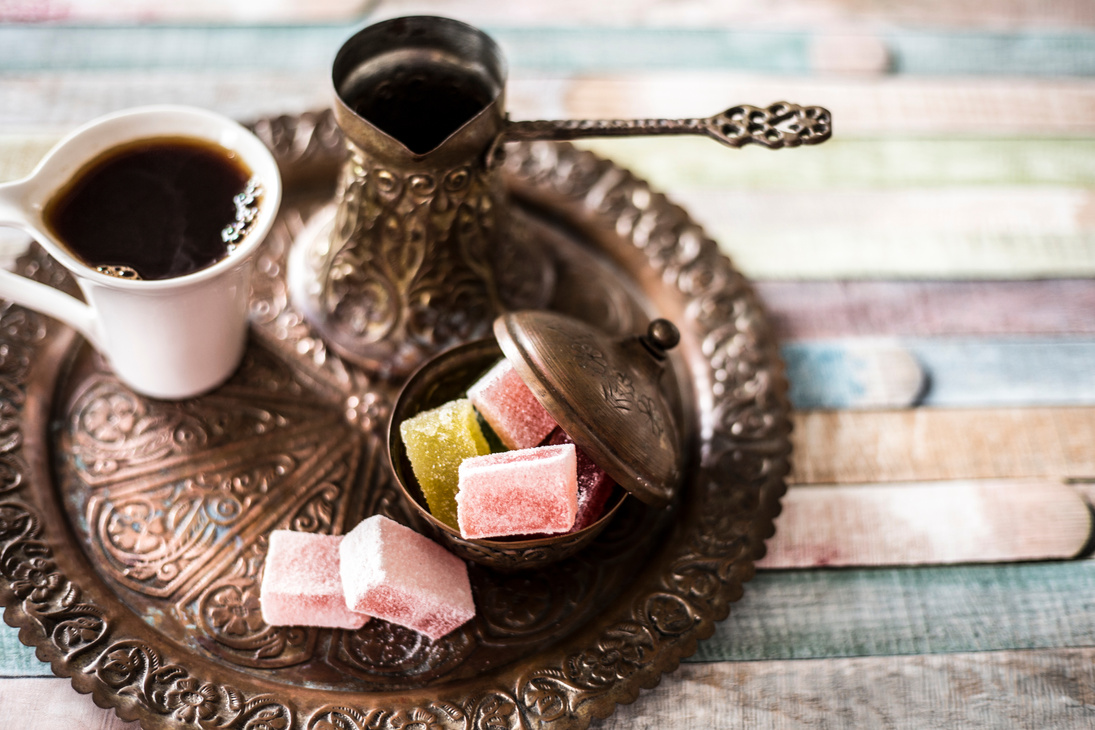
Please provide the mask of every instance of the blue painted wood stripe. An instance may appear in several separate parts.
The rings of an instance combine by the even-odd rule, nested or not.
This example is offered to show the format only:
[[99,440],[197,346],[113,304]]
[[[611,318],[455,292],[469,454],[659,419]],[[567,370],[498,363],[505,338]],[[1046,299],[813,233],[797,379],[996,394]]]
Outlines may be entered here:
[[928,406],[1018,406],[1089,405],[1095,402],[1095,340],[1022,338],[995,340],[915,340],[904,343],[927,374],[929,382],[920,404]]
[[1095,564],[1089,561],[978,566],[761,572],[746,588],[743,599],[732,607],[729,619],[719,625],[713,637],[702,643],[691,661],[794,659],[1029,649],[1095,645]]
[[22,644],[18,639],[18,633],[16,629],[0,624],[0,678],[7,677],[36,676],[53,676],[48,664],[39,661],[36,657],[33,649]]
[[[799,409],[902,408],[913,404],[932,407],[998,407],[1095,405],[1095,340],[1084,338],[1009,337],[1005,338],[910,338],[906,339],[797,341],[784,344],[781,350],[787,365],[792,404]],[[911,391],[903,373],[890,367],[895,349],[904,349],[923,372],[924,381],[916,394]]]
[[[142,26],[0,25],[0,72],[28,72],[65,70],[148,69],[202,70],[253,69],[326,72],[339,45],[363,23],[295,26],[253,26],[167,25]],[[789,74],[808,74],[813,33],[715,29],[519,27],[487,27],[487,31],[501,43],[514,70],[564,73],[620,71],[635,69],[717,69]],[[1095,76],[1095,32],[998,33],[902,30],[883,34],[896,73],[1046,76]]]

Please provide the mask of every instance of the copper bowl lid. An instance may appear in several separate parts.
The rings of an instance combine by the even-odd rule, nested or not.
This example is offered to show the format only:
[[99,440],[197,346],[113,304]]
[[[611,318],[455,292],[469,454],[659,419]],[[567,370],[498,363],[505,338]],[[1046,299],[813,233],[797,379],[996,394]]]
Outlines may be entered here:
[[665,507],[671,500],[682,477],[680,441],[673,412],[660,385],[667,351],[679,343],[679,332],[671,322],[660,318],[651,323],[645,335],[612,340],[599,330],[579,320],[548,311],[523,311],[505,314],[494,320],[494,333],[503,352],[538,400],[588,456],[631,494],[650,506]]

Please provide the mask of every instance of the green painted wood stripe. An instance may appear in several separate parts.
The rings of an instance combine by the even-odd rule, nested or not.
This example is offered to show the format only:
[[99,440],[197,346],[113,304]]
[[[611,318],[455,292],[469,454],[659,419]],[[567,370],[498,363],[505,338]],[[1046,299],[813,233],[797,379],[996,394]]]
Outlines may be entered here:
[[892,68],[895,72],[927,75],[946,74],[1001,75],[1023,76],[1028,75],[1089,75],[1095,72],[1095,45],[1090,42],[1095,37],[1085,33],[1051,33],[1032,31],[1008,33],[988,33],[916,31],[881,34],[891,53]]
[[[583,141],[579,144],[611,159],[634,172],[660,191],[703,191],[707,196],[720,191],[790,191],[835,190],[902,191],[912,188],[931,190],[959,187],[1024,187],[1095,188],[1095,137],[1069,139],[865,137],[851,138],[837,136],[821,146],[775,151],[752,147],[739,150],[726,149],[705,138],[651,138]],[[22,134],[0,135],[0,161],[15,153],[29,160],[32,151],[46,150],[56,136]],[[78,119],[67,119],[66,128],[107,110],[86,106]],[[0,118],[19,125],[18,111],[0,110]]]
[[[327,66],[341,42],[361,24],[324,24],[293,26],[260,26],[164,25],[146,26],[45,24],[0,26],[0,69],[7,72],[72,69],[137,68],[216,69],[239,68],[295,69]],[[731,30],[722,28],[520,27],[489,26],[485,29],[502,44],[514,69],[558,72],[621,71],[631,69],[730,69],[789,74],[809,73],[811,43],[819,34],[805,31]],[[1095,32],[976,32],[901,30],[881,35],[890,53],[893,71],[908,74],[1085,76],[1095,74]]]
[[701,644],[692,661],[704,662],[944,653],[1095,645],[1095,564],[1088,561],[997,565],[884,569],[805,570],[762,572],[747,586],[743,599],[732,607],[729,619],[719,625],[714,636]]
[[974,137],[841,137],[837,119],[834,138],[819,146],[775,151],[754,147],[737,150],[722,149],[708,139],[678,137],[581,141],[580,145],[614,160],[665,192],[680,189],[777,190],[939,188],[951,186],[1095,186],[1095,138],[1049,139]]
[[[693,662],[737,661],[944,653],[1095,645],[1095,563],[1088,561],[920,568],[764,571],[747,585],[743,599],[732,606],[730,617],[719,625],[714,636],[700,644]],[[0,676],[52,676],[48,666],[35,660],[32,650],[19,644],[14,628],[0,627]]]
[[1025,233],[986,233],[950,234],[938,232],[894,232],[887,235],[846,230],[817,231],[805,228],[800,231],[758,235],[753,232],[736,230],[731,226],[710,226],[707,230],[743,273],[754,279],[812,280],[833,279],[1009,279],[1084,277],[1095,276],[1095,231],[1072,235]]
[[848,278],[888,276],[908,278],[1017,278],[1091,275],[1095,259],[1095,191],[1081,187],[982,185],[975,187],[810,190],[776,189],[762,191],[684,188],[670,191],[670,197],[685,207],[735,259],[744,272],[758,278]]

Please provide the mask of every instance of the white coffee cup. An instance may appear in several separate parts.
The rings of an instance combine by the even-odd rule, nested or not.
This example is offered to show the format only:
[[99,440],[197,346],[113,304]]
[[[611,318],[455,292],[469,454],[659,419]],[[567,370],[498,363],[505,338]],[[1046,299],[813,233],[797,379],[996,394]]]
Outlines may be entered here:
[[[0,186],[0,224],[20,228],[31,234],[76,280],[87,304],[52,287],[0,268],[0,296],[60,320],[78,331],[107,358],[118,377],[135,391],[154,398],[181,399],[209,391],[231,376],[241,361],[247,342],[249,281],[254,255],[273,223],[281,200],[281,182],[276,162],[267,147],[249,131],[232,120],[202,109],[177,106],[149,106],[122,111],[96,119],[66,136],[43,159],[29,177]],[[126,279],[102,273],[79,260],[59,242],[42,217],[47,205],[85,166],[108,151],[137,140],[184,136],[220,146],[235,154],[250,169],[262,188],[256,217],[231,253],[208,267],[175,278],[151,280]]]

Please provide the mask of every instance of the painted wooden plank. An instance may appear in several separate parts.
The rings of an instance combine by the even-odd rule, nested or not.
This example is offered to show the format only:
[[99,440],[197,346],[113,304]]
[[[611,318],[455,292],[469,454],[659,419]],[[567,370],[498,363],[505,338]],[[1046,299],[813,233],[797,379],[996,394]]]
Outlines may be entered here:
[[784,343],[781,348],[790,387],[789,394],[793,407],[797,409],[891,409],[913,406],[919,399],[927,384],[925,371],[907,348],[895,341],[879,340],[840,340],[840,341]]
[[1095,479],[1086,481],[1079,481],[1073,480],[1069,482],[1070,486],[1078,492],[1093,509],[1095,509]]
[[796,341],[783,344],[781,349],[786,364],[792,404],[796,409],[886,409],[916,405],[934,407],[1006,407],[1010,406],[1095,405],[1095,340],[1081,337],[1015,337],[997,338],[882,338]]
[[900,411],[814,411],[793,413],[792,441],[794,452],[791,481],[798,484],[859,483],[1033,477],[1066,478],[1095,478],[1095,406],[979,409],[943,409],[923,408]]
[[1095,26],[1095,10],[1083,0],[1063,0],[1047,3],[1042,0],[997,0],[989,4],[978,0],[953,0],[944,4],[929,0],[907,0],[897,3],[880,0],[833,0],[823,3],[801,0],[759,3],[754,0],[722,0],[716,3],[703,0],[604,0],[593,4],[585,0],[554,0],[550,3],[499,3],[494,0],[406,0],[395,4],[385,3],[376,8],[378,17],[390,14],[452,14],[474,24],[508,23],[535,26],[558,26],[562,17],[573,24],[705,27],[752,27],[760,29],[812,27],[847,31],[882,25],[975,28],[980,27],[1060,30],[1066,28]]
[[712,71],[698,71],[685,74],[671,72],[576,76],[565,87],[566,116],[576,118],[642,118],[677,115],[706,116],[734,103],[767,104],[778,99],[823,105],[833,113],[838,137],[890,134],[960,134],[974,136],[1028,134],[1037,137],[1090,134],[1095,126],[1095,85],[1089,79],[1033,78],[964,78],[911,76],[855,77],[762,75]]
[[867,189],[732,191],[716,188],[678,188],[672,196],[710,229],[735,233],[739,237],[781,237],[805,229],[837,232],[862,238],[881,238],[894,231],[968,236],[1005,234],[1039,236],[1080,236],[1095,232],[1095,189],[1084,187],[1032,186],[1009,186],[1004,179],[992,185],[871,190]]
[[36,658],[33,648],[25,646],[18,639],[18,632],[5,624],[0,623],[0,686],[4,685],[2,678],[40,676],[52,676],[49,666]]
[[219,0],[189,0],[185,3],[164,3],[159,0],[66,0],[62,2],[42,2],[38,0],[7,0],[0,8],[0,19],[9,22],[139,22],[143,23],[188,22],[246,23],[297,22],[308,23],[342,21],[357,18],[374,3],[369,0],[282,0],[272,3],[267,0],[234,0],[230,4]]
[[[877,135],[961,134],[971,136],[1028,135],[1038,138],[1095,135],[1095,82],[1087,79],[982,79],[898,76],[875,79],[769,75],[706,70],[577,75],[514,69],[507,88],[507,105],[514,119],[553,118],[617,118],[667,116],[706,116],[734,103],[766,104],[779,99],[822,104],[832,111],[838,125],[838,139]],[[0,124],[78,123],[109,110],[142,103],[187,103],[218,109],[238,117],[298,111],[330,104],[329,71],[321,68],[271,69],[227,69],[220,72],[129,68],[115,71],[76,70],[9,74],[0,90]]]
[[933,278],[1022,278],[1095,274],[1095,193],[1086,188],[1011,186],[997,184],[991,186],[893,190],[775,190],[755,192],[681,188],[671,191],[672,198],[684,206],[745,272],[759,278],[850,278],[873,277]]
[[1095,279],[1053,279],[1030,281],[762,281],[754,284],[781,340],[891,336],[1033,335],[1095,334]]
[[[703,641],[689,662],[743,661],[799,659],[1033,649],[1095,645],[1095,560],[946,566],[857,568],[760,571],[711,638]],[[50,676],[49,666],[39,662],[23,673],[10,669],[7,651],[0,653],[3,676]],[[0,635],[14,635],[14,630],[4,626]]]
[[768,542],[768,552],[757,568],[776,569],[827,567],[945,564],[1074,558],[1084,550],[1092,536],[1092,515],[1082,493],[1056,479],[924,482],[897,484],[795,486],[784,497],[776,535]]
[[[675,194],[691,191],[723,191],[749,195],[758,203],[772,200],[772,196],[801,194],[794,202],[811,206],[810,197],[837,190],[873,203],[881,191],[928,196],[922,188],[981,197],[990,193],[976,188],[993,187],[1013,202],[1016,189],[1052,188],[1061,190],[1041,193],[1029,204],[1071,219],[1088,230],[1094,225],[1091,211],[1082,201],[1095,185],[1095,139],[929,138],[887,136],[878,138],[837,137],[820,146],[776,152],[754,148],[724,150],[705,139],[681,138],[587,140],[580,143],[631,169],[658,189]],[[20,154],[20,147],[48,148],[50,139],[98,114],[142,102],[185,102],[207,107],[238,118],[297,112],[329,103],[325,79],[273,75],[268,82],[286,90],[283,96],[242,92],[258,77],[247,74],[226,76],[222,85],[211,85],[199,75],[93,74],[94,82],[81,92],[79,78],[73,74],[45,80],[37,77],[7,78],[0,88],[0,158]],[[523,90],[523,98],[535,98],[536,81]],[[184,87],[176,94],[164,87],[177,81]],[[722,204],[733,205],[736,198],[726,195]],[[919,197],[916,206],[923,207],[930,197]],[[915,204],[892,202],[895,207]]]
[[[1095,649],[1062,649],[1038,651],[835,659],[821,662],[781,661],[686,664],[662,679],[657,688],[643,691],[634,703],[617,707],[611,717],[595,722],[596,728],[633,730],[708,727],[760,730],[817,727],[953,727],[994,729],[1003,727],[1054,728],[1058,730],[1089,728],[1095,705]],[[121,722],[112,711],[97,708],[89,697],[77,694],[65,678],[6,680],[0,683],[0,694],[8,717],[17,717],[33,730],[79,727],[91,730],[137,730],[138,724]]]
[[762,239],[748,232],[735,232],[732,228],[710,227],[706,230],[719,244],[722,251],[731,257],[740,271],[751,278],[796,280],[883,278],[890,279],[1021,279],[1095,276],[1095,231],[1072,235],[1013,233],[992,233],[970,234],[928,231],[895,231],[883,234],[838,230],[802,230],[765,233]]
[[[1036,189],[1009,187],[920,191],[788,191],[677,190],[673,194],[724,248],[745,274],[758,279],[890,278],[1021,278],[1095,275],[1095,196],[1083,188],[1040,187]],[[24,172],[45,148],[46,135],[8,135],[0,149],[5,177]],[[804,165],[804,173],[817,170],[817,158]],[[787,209],[799,211],[797,216],[785,216]],[[704,164],[711,168],[713,158],[707,156]],[[1095,162],[1095,149],[1088,160]]]
[[[81,695],[73,689],[68,679],[58,678],[19,678],[0,680],[0,705],[3,709],[3,716],[0,720],[0,727],[15,729],[16,727],[28,730],[60,730],[64,728],[79,728],[83,730],[141,730],[138,722],[128,723],[120,720],[112,710],[105,710],[96,706],[90,695]],[[5,724],[12,720],[18,724]]]
[[1065,561],[909,568],[861,568],[760,571],[711,638],[701,643],[691,662],[773,659],[817,659],[844,656],[872,656],[1095,646],[1095,561]]
[[137,68],[118,71],[5,74],[0,87],[0,131],[58,138],[67,131],[97,116],[124,108],[147,104],[186,104],[214,110],[237,119],[248,119],[285,113],[297,113],[330,105],[332,96],[328,70],[274,69],[239,70],[234,72],[150,70]]
[[957,340],[906,340],[901,343],[928,375],[930,383],[920,403],[927,406],[953,407],[1075,405],[1095,405],[1095,341],[1076,338],[1011,338],[1004,340],[965,339]]
[[754,147],[721,151],[707,139],[680,137],[585,140],[580,144],[615,160],[664,191],[697,189],[805,191],[839,189],[860,190],[906,190],[919,187],[947,188],[985,185],[1089,187],[1095,183],[1095,139],[1024,139],[986,136],[976,138],[883,136],[876,138],[843,137],[837,125],[836,136],[822,145],[775,152]]
[[1090,75],[1095,69],[1095,49],[1088,47],[1086,34],[1079,32],[995,32],[991,31],[974,33],[947,30],[937,31],[928,30],[914,32],[892,31],[881,34],[893,59],[891,69],[894,73],[996,75],[1012,76],[1039,75]]
[[[916,0],[899,3],[838,1],[821,4],[802,0],[774,3],[734,1],[673,3],[666,0],[605,0],[594,4],[580,0],[555,0],[550,3],[499,3],[494,0],[414,0],[377,5],[370,18],[420,14],[449,15],[476,24],[504,23],[535,26],[557,26],[561,17],[571,24],[727,27],[822,27],[845,31],[884,23],[907,26],[1021,28],[1057,29],[1095,26],[1095,12],[1081,0],[1046,3],[1039,0],[1006,0],[990,3],[962,0],[941,5],[929,0]],[[229,8],[209,0],[196,0],[179,7],[168,7],[156,0],[125,0],[106,3],[101,0],[69,0],[65,3],[44,3],[33,0],[7,0],[3,16],[9,20],[121,20],[139,18],[146,21],[213,19],[223,22],[310,20],[344,17],[366,10],[371,4],[360,0],[282,0],[277,3],[236,1]]]
[[[348,24],[283,26],[115,25],[81,25],[42,24],[0,26],[1,71],[149,68],[169,69],[266,68],[321,68],[329,65],[333,53],[355,27]],[[725,27],[594,27],[567,23],[544,28],[492,23],[484,28],[504,49],[512,68],[567,72],[620,71],[635,69],[729,69],[798,74],[810,72],[812,43],[822,34],[797,29],[753,30]],[[938,75],[1087,76],[1095,74],[1095,33],[1088,31],[1006,31],[901,29],[880,31],[895,73]]]
[[1053,651],[992,653],[918,657],[884,657],[813,662],[760,662],[687,665],[663,679],[660,685],[595,726],[604,730],[717,727],[728,730],[784,730],[804,728],[973,728],[980,730],[1007,728],[1037,728],[1059,730],[1090,728],[1095,710],[1095,652],[1089,648]]
[[[0,72],[82,69],[120,69],[137,68],[209,70],[247,68],[281,70],[328,69],[335,51],[357,27],[349,24],[283,26],[135,25],[72,26],[50,24],[42,25],[0,26],[0,46],[6,49],[0,60]],[[531,28],[513,24],[483,27],[503,48],[511,69],[576,72],[595,69],[601,71],[635,68],[727,68],[785,73],[808,73],[810,34],[801,31],[758,33],[730,29],[585,27],[562,25],[553,27]],[[1073,64],[1082,72],[1085,64]]]

